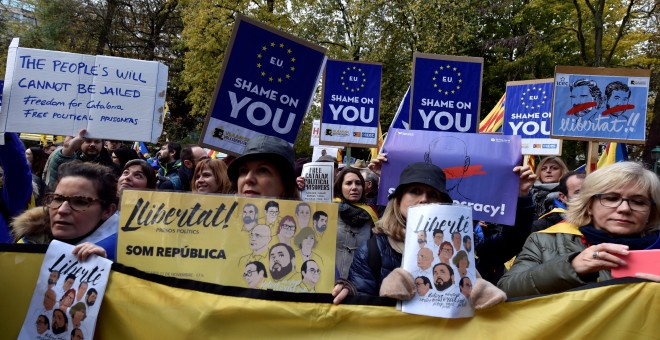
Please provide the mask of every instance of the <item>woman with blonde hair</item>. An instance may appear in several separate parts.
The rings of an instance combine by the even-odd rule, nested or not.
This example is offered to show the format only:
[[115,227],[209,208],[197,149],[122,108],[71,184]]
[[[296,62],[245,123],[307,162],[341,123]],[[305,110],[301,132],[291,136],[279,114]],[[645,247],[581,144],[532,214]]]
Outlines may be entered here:
[[558,203],[559,195],[559,182],[562,176],[568,172],[568,168],[560,157],[554,156],[543,158],[539,163],[536,170],[537,179],[530,191],[535,207],[536,218],[540,218],[552,209]]
[[227,166],[223,161],[216,159],[203,159],[197,163],[191,184],[192,192],[199,193],[215,193],[226,194],[230,193],[231,183],[227,174]]
[[[568,203],[567,222],[558,224],[530,236],[511,268],[497,284],[510,296],[521,296],[561,292],[593,282],[611,279],[611,269],[626,265],[625,257],[630,250],[653,249],[660,248],[658,228],[660,223],[660,181],[654,173],[644,168],[641,164],[633,162],[620,162],[601,169],[587,176],[582,185],[580,195]],[[642,274],[638,277],[648,278]]]

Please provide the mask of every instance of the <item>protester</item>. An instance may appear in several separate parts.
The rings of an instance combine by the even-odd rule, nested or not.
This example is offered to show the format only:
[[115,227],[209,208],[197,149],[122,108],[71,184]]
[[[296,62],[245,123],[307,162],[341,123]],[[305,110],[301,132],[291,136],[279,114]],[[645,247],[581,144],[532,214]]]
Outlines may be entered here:
[[517,257],[509,272],[504,275],[497,285],[511,296],[522,296],[560,292],[596,281],[601,282],[612,278],[610,269],[626,265],[625,256],[632,250],[660,248],[658,229],[660,222],[660,181],[656,175],[636,162],[619,162],[589,174],[583,182],[580,194],[568,203],[567,223],[561,223],[547,229],[531,235],[525,244],[523,250]]
[[84,162],[95,163],[109,167],[117,177],[120,173],[120,168],[114,164],[110,155],[107,150],[103,147],[103,143],[101,139],[86,138],[87,130],[82,128],[77,136],[65,142],[63,148],[56,150],[51,157],[53,157],[49,162],[48,174],[47,175],[46,184],[53,190],[54,184],[59,177],[58,172],[60,165],[77,159]]
[[[181,150],[181,166],[178,171],[183,187],[182,191],[191,191],[192,189],[191,183],[193,182],[194,174],[197,163],[204,159],[209,159],[209,157],[204,150],[204,149],[196,145],[189,145]],[[226,164],[225,167],[226,170]]]
[[117,190],[118,196],[125,189],[156,189],[156,176],[150,164],[144,160],[140,159],[135,159],[127,162],[123,169],[122,175],[119,177],[117,185]]
[[555,198],[558,198],[558,192],[559,180],[564,174],[568,172],[568,169],[560,157],[552,156],[542,159],[536,169],[536,174],[537,180],[530,191],[535,207],[535,213],[537,218],[549,212],[553,207],[553,202]]
[[137,152],[133,149],[122,146],[118,148],[111,152],[113,163],[119,166],[119,168],[123,170],[127,162],[134,159],[139,159]]
[[75,161],[63,164],[59,169],[60,177],[55,186],[54,192],[44,197],[44,204],[47,209],[39,207],[28,210],[16,218],[12,224],[14,238],[22,243],[48,244],[53,239],[68,243],[76,246],[72,252],[83,262],[90,254],[96,254],[114,260],[115,256],[119,216],[115,212],[117,208],[117,179],[109,168],[96,164],[85,162]]
[[359,169],[353,168],[345,168],[336,177],[334,185],[335,201],[339,202],[339,217],[337,226],[336,255],[336,266],[340,276],[336,279],[343,278],[347,278],[355,252],[359,246],[370,238],[371,234],[371,230],[378,219],[375,210],[370,206],[365,203],[365,183]]
[[239,196],[254,197],[269,197],[285,199],[300,199],[295,179],[294,170],[294,151],[290,144],[280,138],[262,135],[251,139],[245,147],[243,155],[232,161],[228,168],[228,175],[232,185],[232,192],[236,192]]
[[565,219],[566,205],[568,202],[579,194],[583,182],[586,175],[584,172],[571,171],[560,177],[558,189],[559,197],[555,199],[553,203],[554,207],[551,211],[542,216],[532,224],[531,232],[535,232],[546,229],[551,226],[560,222]]
[[[340,280],[333,290],[334,303],[340,303],[348,294],[377,295],[392,297],[403,300],[411,299],[416,291],[412,274],[400,268],[405,238],[406,220],[408,207],[418,204],[429,203],[452,203],[446,189],[446,178],[443,170],[433,164],[421,163],[414,163],[407,166],[400,175],[399,185],[389,197],[389,201],[382,218],[376,224],[374,237],[360,247],[357,252],[350,270],[348,280]],[[478,278],[470,297],[471,304],[478,309],[487,307],[505,300],[505,295],[485,280]],[[513,169],[521,176],[519,195],[525,197],[535,177],[529,168],[517,166]],[[369,166],[376,173],[380,173],[380,167],[387,157],[380,154]],[[379,254],[380,260],[371,258],[373,252]],[[372,264],[380,262],[380,268],[372,268]],[[375,251],[369,247],[377,247]]]
[[215,193],[226,194],[230,193],[231,183],[227,174],[227,166],[221,160],[215,159],[203,159],[197,163],[193,176],[192,185],[192,191],[196,193]]
[[161,190],[176,190],[180,191],[183,190],[183,185],[178,171],[181,166],[180,156],[181,150],[181,144],[173,142],[168,142],[162,146],[157,155],[159,168],[157,176],[158,180],[157,188]]
[[13,239],[10,233],[9,224],[14,217],[20,214],[27,208],[33,193],[32,176],[29,165],[25,157],[25,149],[17,133],[5,133],[5,141],[4,145],[0,145],[0,185],[1,189],[0,202],[0,243],[11,243]]
[[30,166],[32,174],[33,191],[36,205],[41,205],[42,202],[41,199],[44,194],[46,194],[47,188],[44,182],[41,177],[42,177],[46,162],[47,162],[48,156],[41,147],[31,147],[25,150],[25,156]]

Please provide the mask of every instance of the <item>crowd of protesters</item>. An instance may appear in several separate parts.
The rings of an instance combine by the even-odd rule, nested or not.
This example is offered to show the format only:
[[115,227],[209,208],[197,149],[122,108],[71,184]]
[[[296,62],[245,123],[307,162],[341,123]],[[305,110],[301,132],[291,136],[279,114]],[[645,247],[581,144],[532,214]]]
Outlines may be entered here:
[[[211,159],[201,146],[165,142],[153,158],[147,158],[122,142],[87,138],[85,129],[79,135],[66,138],[62,144],[25,148],[15,133],[5,133],[5,145],[0,146],[0,163],[4,174],[0,207],[0,242],[47,244],[54,239],[76,245],[74,253],[83,261],[92,253],[115,260],[119,214],[119,197],[124,189],[187,191],[202,194],[219,194],[297,200],[305,186],[294,153],[290,144],[276,137],[262,136],[249,141],[239,158]],[[560,157],[548,157],[541,161],[535,174],[528,166],[517,166],[512,169],[520,178],[515,226],[505,226],[477,221],[474,225],[474,242],[461,240],[473,245],[477,258],[477,280],[472,287],[471,304],[477,308],[489,307],[510,297],[560,292],[593,282],[611,279],[610,269],[626,265],[622,257],[632,250],[660,248],[660,181],[654,173],[635,162],[620,162],[589,174],[569,171]],[[338,171],[337,160],[328,154],[315,161],[335,162],[334,194],[338,209],[337,231],[335,303],[339,303],[351,294],[394,297],[403,301],[412,298],[417,283],[411,273],[401,268],[408,206],[424,203],[453,203],[447,190],[445,172],[434,164],[412,163],[399,174],[401,180],[385,206],[376,206],[380,170],[387,157],[381,154],[368,164],[362,161]],[[439,254],[444,244],[441,233],[431,249]],[[641,273],[638,277],[659,281],[659,277]],[[513,264],[508,268],[507,262],[513,258]]]

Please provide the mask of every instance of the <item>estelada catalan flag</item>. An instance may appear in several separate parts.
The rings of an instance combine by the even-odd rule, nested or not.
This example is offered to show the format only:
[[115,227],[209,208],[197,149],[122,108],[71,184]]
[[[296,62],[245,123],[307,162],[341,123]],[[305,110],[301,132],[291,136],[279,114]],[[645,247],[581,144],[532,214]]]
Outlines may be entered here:
[[483,119],[479,125],[479,133],[492,133],[496,132],[500,130],[503,124],[504,112],[504,108],[505,98],[506,94],[504,94],[487,116]]

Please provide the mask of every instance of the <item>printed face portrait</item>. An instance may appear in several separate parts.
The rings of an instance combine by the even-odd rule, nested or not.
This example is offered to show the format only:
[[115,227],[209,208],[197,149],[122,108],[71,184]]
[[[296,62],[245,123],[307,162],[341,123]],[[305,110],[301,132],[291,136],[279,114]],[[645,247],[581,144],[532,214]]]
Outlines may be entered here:
[[312,260],[310,260],[306,262],[306,270],[302,272],[303,281],[314,284],[314,285],[318,282],[320,274],[320,270],[317,263]]
[[286,216],[281,220],[278,232],[278,236],[280,240],[284,240],[288,242],[294,235],[297,229],[294,219],[290,216]]
[[88,283],[86,282],[82,282],[79,286],[76,298],[76,301],[80,301],[84,296],[86,292],[88,287]]
[[283,245],[275,245],[271,250],[269,256],[269,263],[270,273],[273,279],[277,280],[281,279],[292,272],[293,267],[291,255],[287,248]]
[[45,293],[44,296],[44,300],[43,304],[45,309],[49,311],[53,309],[56,303],[56,294],[52,289],[48,289]]
[[72,322],[75,327],[79,327],[81,322],[85,319],[86,315],[84,311],[82,310],[77,310],[73,315]]
[[468,253],[472,250],[472,243],[470,238],[468,237],[464,237],[463,241],[463,245],[465,249]]
[[77,328],[73,330],[72,335],[72,340],[84,340],[84,336],[82,330],[81,330],[78,328]]
[[431,266],[433,259],[433,254],[431,250],[427,248],[422,248],[418,251],[417,258],[417,264],[419,268],[423,270],[427,270]]
[[321,233],[325,231],[327,227],[328,219],[328,217],[324,215],[320,215],[317,221],[314,221],[314,226],[317,232]]
[[425,282],[425,280],[421,277],[417,277],[415,280],[416,290],[419,296],[423,297],[427,294],[431,287],[429,282]]
[[303,254],[310,254],[315,244],[315,238],[314,234],[310,234],[302,240],[301,245],[301,250]]
[[[607,99],[606,106],[608,109],[617,106],[621,105],[625,105],[629,103],[630,96],[630,92],[623,90],[613,90],[610,95]],[[616,115],[622,115],[625,111],[614,113],[612,114]]]
[[472,284],[471,280],[467,277],[463,277],[459,283],[459,287],[461,294],[462,294],[467,298],[469,298],[472,290]]
[[299,204],[296,208],[296,219],[298,220],[298,224],[301,228],[309,226],[309,222],[311,217],[311,210],[309,206],[307,205]]
[[94,305],[97,298],[97,294],[96,292],[92,292],[92,293],[87,295],[86,302],[87,306],[92,306]]
[[243,209],[243,213],[242,216],[244,224],[249,224],[253,223],[257,221],[257,215],[256,206],[252,205],[245,205]]
[[265,272],[263,270],[259,271],[254,263],[250,263],[246,265],[243,276],[249,288],[258,288],[260,283],[263,281]]
[[433,236],[434,243],[436,246],[440,246],[442,244],[444,236],[442,232],[438,233],[435,233]]
[[[589,86],[585,85],[574,87],[573,88],[570,96],[571,104],[574,107],[583,104],[596,101],[591,94]],[[583,117],[588,113],[592,111],[593,107],[574,113],[578,117]]]
[[426,233],[423,231],[421,231],[417,233],[417,242],[420,247],[425,247],[427,242]]
[[66,291],[67,291],[72,288],[73,285],[75,281],[75,279],[71,278],[66,278],[63,285],[63,290]]
[[72,288],[65,293],[60,300],[59,307],[61,309],[69,308],[73,304],[75,297],[75,292]]
[[55,309],[53,312],[52,325],[52,330],[54,334],[60,334],[66,331],[68,326],[67,324],[68,320],[64,312],[65,311],[63,311],[59,309]]
[[450,260],[453,255],[454,251],[453,247],[449,242],[445,241],[441,245],[438,256],[439,256],[440,262],[448,264]]
[[60,274],[58,271],[53,271],[49,273],[48,284],[49,288],[50,287],[54,286],[57,282],[59,278]]
[[270,229],[267,225],[256,225],[250,233],[250,243],[249,245],[253,252],[258,253],[266,249],[271,240]]
[[37,318],[36,323],[37,334],[42,334],[48,330],[49,328],[49,323],[45,316],[43,315],[41,315]]
[[441,263],[434,266],[433,270],[433,274],[434,282],[435,286],[438,291],[442,291],[450,287],[453,283],[453,270],[446,264]]
[[271,224],[275,222],[277,219],[279,212],[279,208],[277,207],[268,207],[266,211],[266,222],[267,224]]
[[461,237],[460,233],[453,233],[452,236],[452,243],[455,250],[459,250],[461,246]]

